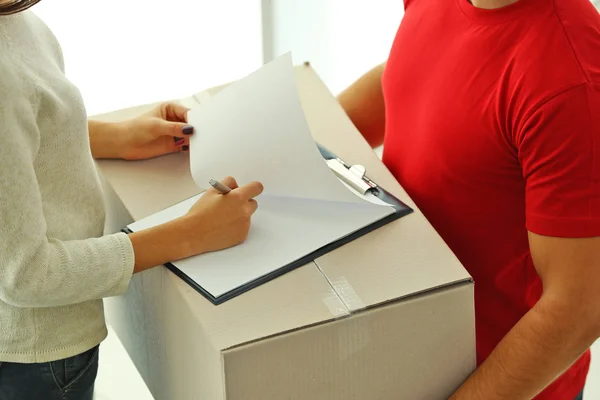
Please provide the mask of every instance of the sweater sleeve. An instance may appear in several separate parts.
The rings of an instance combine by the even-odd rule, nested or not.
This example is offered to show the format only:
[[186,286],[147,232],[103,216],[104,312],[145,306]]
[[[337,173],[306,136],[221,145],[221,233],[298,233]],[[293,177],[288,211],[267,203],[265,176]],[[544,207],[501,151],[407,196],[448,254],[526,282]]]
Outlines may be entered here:
[[134,259],[133,247],[127,235],[122,233],[83,240],[63,241],[48,234],[41,194],[34,167],[35,158],[40,141],[40,133],[36,123],[35,112],[24,97],[6,95],[5,86],[0,84],[0,300],[17,307],[44,307],[68,305],[121,294],[125,291],[133,273]]

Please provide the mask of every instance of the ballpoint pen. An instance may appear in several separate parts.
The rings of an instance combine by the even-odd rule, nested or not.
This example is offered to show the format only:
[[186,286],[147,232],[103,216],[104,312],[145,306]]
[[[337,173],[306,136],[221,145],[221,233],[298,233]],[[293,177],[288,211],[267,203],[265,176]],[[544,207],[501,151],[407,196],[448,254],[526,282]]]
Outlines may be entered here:
[[226,185],[214,179],[211,179],[209,182],[210,185],[222,194],[226,194],[233,190]]

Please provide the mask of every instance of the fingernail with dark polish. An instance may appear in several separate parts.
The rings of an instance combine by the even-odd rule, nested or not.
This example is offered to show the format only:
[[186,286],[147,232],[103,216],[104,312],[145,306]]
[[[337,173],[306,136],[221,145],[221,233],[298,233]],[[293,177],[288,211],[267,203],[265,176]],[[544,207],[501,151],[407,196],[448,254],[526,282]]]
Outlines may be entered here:
[[175,137],[174,140],[175,144],[179,144],[183,143],[184,139],[184,138]]
[[192,134],[194,132],[194,128],[193,127],[188,125],[189,126],[184,126],[182,129],[183,134],[188,135]]
[[184,145],[182,148],[183,151],[187,151],[189,150],[189,146],[188,145]]

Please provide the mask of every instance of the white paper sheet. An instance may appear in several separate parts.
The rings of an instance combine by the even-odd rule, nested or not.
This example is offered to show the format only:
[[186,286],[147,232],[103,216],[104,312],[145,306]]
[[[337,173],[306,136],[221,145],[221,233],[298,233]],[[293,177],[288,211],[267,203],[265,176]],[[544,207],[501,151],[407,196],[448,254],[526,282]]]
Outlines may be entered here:
[[[340,203],[327,201],[299,199],[266,196],[261,198],[259,207],[252,219],[252,224],[247,240],[241,244],[223,251],[208,253],[173,262],[173,264],[212,295],[218,297],[238,287],[253,281],[297,260],[390,214],[394,211],[388,206],[366,207],[360,204],[348,202]],[[136,222],[129,226],[133,232],[152,227],[184,215],[202,195],[198,195],[152,216]]]
[[257,71],[225,88],[208,102],[190,110],[188,120],[195,128],[196,132],[190,140],[190,152],[192,176],[199,187],[206,189],[209,179],[220,179],[229,175],[235,177],[240,184],[258,180],[265,186],[264,195],[349,202],[364,202],[342,186],[321,156],[310,132],[299,97],[291,55],[288,53],[267,64]]

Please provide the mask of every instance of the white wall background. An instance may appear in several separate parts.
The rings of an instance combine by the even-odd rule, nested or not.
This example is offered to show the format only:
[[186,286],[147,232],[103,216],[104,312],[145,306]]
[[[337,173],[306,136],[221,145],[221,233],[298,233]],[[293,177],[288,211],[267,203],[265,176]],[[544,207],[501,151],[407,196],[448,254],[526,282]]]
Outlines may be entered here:
[[218,0],[43,0],[32,9],[52,28],[62,45],[69,78],[81,89],[90,115],[147,102],[187,96],[196,91],[240,77],[259,67],[263,61],[263,43],[261,11],[266,13],[264,42],[267,60],[291,50],[297,62],[310,61],[326,84],[336,94],[367,70],[386,59],[396,30],[403,14],[403,0]]
[[262,55],[260,0],[43,0],[32,9],[48,24],[61,42],[65,56],[67,76],[82,90],[89,114],[93,114],[148,102],[188,96],[202,89],[240,77],[261,65]]
[[296,63],[309,61],[328,87],[335,94],[342,90],[369,69],[386,60],[397,29],[403,15],[403,0],[306,0],[302,1],[284,0],[266,0],[262,2],[266,9],[265,30],[265,47],[267,59],[291,50]]

